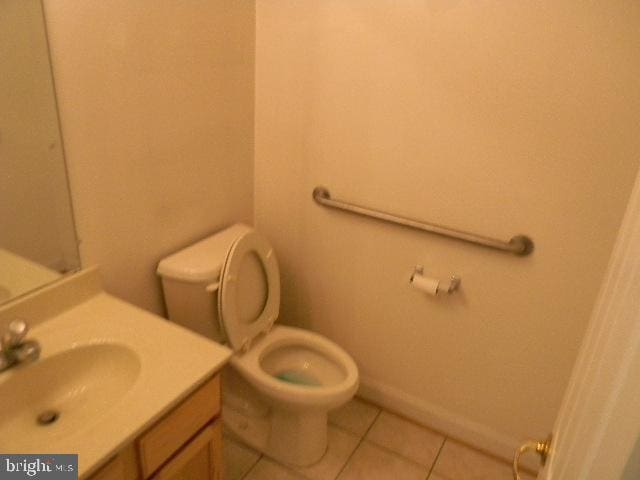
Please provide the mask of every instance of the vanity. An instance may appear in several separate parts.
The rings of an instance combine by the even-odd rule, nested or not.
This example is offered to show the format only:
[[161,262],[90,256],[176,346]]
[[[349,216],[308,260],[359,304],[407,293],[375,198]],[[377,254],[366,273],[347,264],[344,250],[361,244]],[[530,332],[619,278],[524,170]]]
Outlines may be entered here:
[[97,269],[89,269],[65,277],[57,282],[0,307],[0,327],[4,332],[12,319],[21,318],[30,324],[28,339],[40,343],[39,359],[12,366],[0,374],[0,453],[78,453],[80,479],[189,479],[198,480],[221,479],[222,431],[220,389],[220,371],[231,356],[229,349],[103,292]]

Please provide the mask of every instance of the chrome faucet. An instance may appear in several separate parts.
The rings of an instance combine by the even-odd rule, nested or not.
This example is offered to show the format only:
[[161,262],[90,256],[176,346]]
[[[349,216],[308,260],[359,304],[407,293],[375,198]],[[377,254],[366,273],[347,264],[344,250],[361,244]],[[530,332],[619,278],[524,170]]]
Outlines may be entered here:
[[41,348],[38,342],[34,340],[26,340],[26,336],[29,330],[27,323],[22,320],[13,320],[0,337],[0,372],[8,369],[17,364],[21,363],[34,361],[39,358]]

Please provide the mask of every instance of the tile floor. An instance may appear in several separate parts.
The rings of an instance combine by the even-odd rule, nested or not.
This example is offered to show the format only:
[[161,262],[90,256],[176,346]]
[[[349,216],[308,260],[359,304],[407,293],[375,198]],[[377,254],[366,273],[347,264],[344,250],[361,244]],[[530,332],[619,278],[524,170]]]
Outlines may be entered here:
[[[328,450],[325,455],[318,463],[306,468],[293,468],[282,465],[225,436],[225,480],[512,480],[511,465],[488,456],[444,436],[356,398],[330,415]],[[534,476],[524,475],[524,480],[533,480]]]

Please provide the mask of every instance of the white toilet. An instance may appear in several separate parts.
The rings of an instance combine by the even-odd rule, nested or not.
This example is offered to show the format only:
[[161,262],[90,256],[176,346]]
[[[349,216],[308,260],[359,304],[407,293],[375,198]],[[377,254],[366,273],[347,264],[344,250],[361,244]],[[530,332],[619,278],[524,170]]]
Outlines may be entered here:
[[327,447],[327,412],[350,400],[358,386],[358,370],[352,358],[337,345],[320,335],[297,328],[274,325],[279,313],[280,285],[278,265],[273,249],[265,237],[246,225],[236,224],[162,260],[157,271],[161,277],[169,319],[218,342],[226,342],[235,352],[223,377],[224,425],[249,445],[281,462],[302,466],[312,464],[321,458]]

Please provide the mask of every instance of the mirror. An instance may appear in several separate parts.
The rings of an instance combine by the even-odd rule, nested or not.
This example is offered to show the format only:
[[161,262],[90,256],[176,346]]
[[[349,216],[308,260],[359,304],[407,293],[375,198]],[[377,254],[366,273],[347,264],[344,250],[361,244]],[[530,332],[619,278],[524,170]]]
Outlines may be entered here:
[[44,17],[43,7],[40,0],[0,0],[0,139],[0,304],[60,278],[64,273],[77,270],[80,265],[57,110]]

